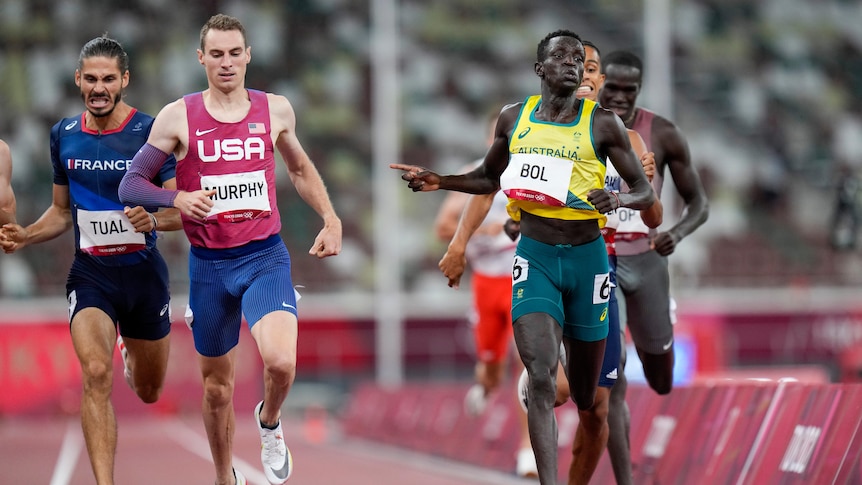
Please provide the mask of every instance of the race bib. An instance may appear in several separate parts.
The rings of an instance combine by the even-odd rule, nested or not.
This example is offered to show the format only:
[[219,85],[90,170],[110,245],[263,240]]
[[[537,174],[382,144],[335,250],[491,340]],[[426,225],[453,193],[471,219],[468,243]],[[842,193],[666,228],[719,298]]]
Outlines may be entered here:
[[[617,234],[640,234],[647,235],[650,231],[649,227],[645,224],[640,216],[639,211],[625,207],[620,207],[607,214],[607,219],[606,226],[615,227],[617,230]],[[621,194],[623,184],[620,176],[612,162],[608,161],[606,164],[606,179],[605,189],[615,191]]]
[[621,234],[648,234],[650,231],[649,227],[644,223],[638,210],[622,207],[617,209],[619,222],[617,232]]
[[130,253],[144,249],[146,245],[145,234],[136,232],[132,224],[122,210],[93,211],[77,209],[77,223],[79,230],[79,247],[82,252],[95,256],[110,256]]
[[522,282],[527,281],[528,277],[529,267],[529,261],[525,259],[520,256],[516,255],[513,260],[512,275],[512,280],[513,284]]
[[216,193],[212,197],[214,204],[207,218],[216,218],[220,222],[237,222],[270,216],[272,210],[269,202],[268,187],[264,169],[259,171],[219,175],[201,176],[201,188],[205,190],[215,189]]
[[610,293],[613,286],[612,285],[610,280],[609,273],[600,274],[594,275],[594,281],[593,296],[592,300],[593,304],[601,304],[609,301]]
[[501,188],[508,198],[536,202],[547,206],[565,207],[569,192],[569,186],[574,165],[574,161],[536,154],[513,154],[507,167],[500,179]]

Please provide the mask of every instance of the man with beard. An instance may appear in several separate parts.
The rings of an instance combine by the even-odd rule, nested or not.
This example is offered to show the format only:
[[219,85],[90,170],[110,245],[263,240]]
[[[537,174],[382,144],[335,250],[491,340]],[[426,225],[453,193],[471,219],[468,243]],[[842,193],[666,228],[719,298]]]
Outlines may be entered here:
[[[112,485],[117,439],[117,423],[110,397],[112,392],[112,360],[115,341],[123,356],[126,380],[144,403],[155,403],[163,388],[169,354],[170,310],[167,266],[156,247],[156,230],[175,230],[181,228],[178,210],[174,209],[154,213],[144,207],[126,207],[118,200],[118,187],[134,155],[145,142],[153,121],[152,117],[138,111],[123,100],[123,93],[129,82],[128,55],[116,40],[102,36],[87,42],[80,52],[75,78],[86,109],[82,114],[63,119],[53,126],[50,135],[50,151],[53,168],[53,203],[37,221],[26,227],[13,223],[5,224],[0,231],[0,246],[8,254],[30,245],[50,240],[74,227],[75,257],[66,282],[72,343],[81,366],[83,382],[81,417],[83,432],[96,484]],[[155,177],[154,182],[169,188],[175,187],[175,160],[171,160]]]

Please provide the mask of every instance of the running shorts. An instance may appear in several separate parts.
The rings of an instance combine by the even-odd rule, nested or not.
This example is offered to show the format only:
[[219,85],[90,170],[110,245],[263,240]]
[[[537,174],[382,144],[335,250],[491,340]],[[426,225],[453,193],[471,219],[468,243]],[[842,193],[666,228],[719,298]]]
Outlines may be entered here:
[[[290,256],[280,237],[272,237],[266,240],[250,243],[244,246],[245,250],[239,251],[235,248],[224,250],[215,250],[192,247],[189,257],[190,290],[188,324],[192,327],[196,351],[205,357],[216,357],[224,355],[237,345],[243,314],[250,329],[264,316],[274,311],[286,311],[297,315],[296,294],[292,283]],[[229,256],[219,260],[219,255]]]
[[637,255],[618,256],[617,276],[618,286],[617,290],[622,292],[623,307],[625,311],[620,314],[625,316],[620,325],[626,325],[637,349],[652,354],[658,355],[666,353],[671,350],[673,341],[673,329],[671,320],[668,260],[654,251],[648,251]]
[[501,363],[506,359],[513,336],[513,329],[511,317],[512,291],[512,281],[511,276],[487,276],[474,272],[471,279],[472,295],[472,312],[471,316],[478,360],[487,363]]
[[588,342],[597,341],[607,338],[608,333],[608,303],[611,291],[608,257],[603,238],[599,236],[592,241],[578,246],[564,245],[550,245],[522,236],[518,244],[513,265],[512,316],[513,321],[528,313],[548,313],[562,326],[564,336]]
[[[608,303],[608,322],[609,328],[601,374],[599,380],[599,386],[609,388],[613,386],[617,379],[618,375],[618,370],[621,356],[622,340],[620,337],[620,321],[618,301],[616,295],[616,288],[612,288]],[[613,286],[616,286],[616,268],[617,264],[615,255],[609,255],[609,267],[610,279]]]
[[107,314],[118,328],[119,334],[128,338],[148,340],[158,340],[168,335],[170,331],[171,319],[168,271],[165,261],[157,250],[146,250],[146,261],[126,266],[107,266],[98,262],[97,257],[81,253],[76,254],[67,279],[66,288],[70,325],[78,311],[87,308],[98,308]]

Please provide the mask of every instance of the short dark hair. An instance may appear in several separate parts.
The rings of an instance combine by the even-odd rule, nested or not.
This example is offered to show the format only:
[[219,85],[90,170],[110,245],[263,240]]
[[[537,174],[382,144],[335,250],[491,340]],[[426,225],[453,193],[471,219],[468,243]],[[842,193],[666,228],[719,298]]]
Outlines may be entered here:
[[563,36],[573,38],[582,43],[584,43],[579,36],[574,31],[563,29],[558,30],[548,34],[540,41],[537,47],[537,62],[542,62],[547,55],[546,50],[551,39]]
[[626,51],[614,51],[605,56],[602,63],[603,69],[602,67],[603,72],[611,65],[618,65],[633,68],[637,70],[642,78],[643,74],[643,64],[640,58],[632,52]]
[[200,31],[200,49],[204,51],[204,42],[206,34],[211,30],[227,31],[238,30],[242,35],[244,46],[247,46],[247,41],[245,28],[237,18],[222,14],[216,14],[209,18]]
[[107,34],[102,35],[87,42],[82,48],[79,55],[78,64],[78,69],[82,69],[84,60],[93,57],[103,57],[116,59],[121,73],[125,73],[129,68],[129,58],[127,53],[119,42],[107,36]]
[[582,39],[581,42],[582,44],[585,48],[589,46],[590,47],[594,49],[600,58],[601,58],[601,52],[599,48],[592,42],[591,41]]

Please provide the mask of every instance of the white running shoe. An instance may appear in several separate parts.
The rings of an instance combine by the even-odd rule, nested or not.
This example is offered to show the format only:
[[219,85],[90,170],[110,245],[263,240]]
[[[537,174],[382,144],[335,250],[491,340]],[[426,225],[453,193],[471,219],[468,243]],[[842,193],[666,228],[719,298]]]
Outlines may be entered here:
[[516,472],[519,477],[527,477],[538,478],[538,472],[534,453],[532,448],[522,448],[517,452]]
[[276,428],[271,430],[263,427],[260,420],[260,414],[263,404],[262,400],[256,407],[254,411],[254,418],[261,437],[261,459],[265,475],[268,481],[273,485],[280,485],[286,482],[289,478],[293,470],[292,457],[289,450],[286,446],[284,441],[281,422],[280,419]]
[[473,384],[465,395],[464,404],[466,414],[475,417],[481,415],[484,411],[487,405],[487,401],[484,388],[479,384]]
[[523,369],[518,381],[518,386],[517,390],[518,394],[518,401],[525,413],[528,411],[528,399],[529,377],[526,369]]
[[233,472],[235,477],[235,484],[238,485],[248,485],[247,479],[244,476],[244,475],[235,468],[233,468]]
[[128,351],[122,338],[119,334],[117,337],[117,346],[122,358],[124,366],[124,376],[126,380],[130,387],[134,388],[132,381],[132,375],[127,363],[128,361]]

